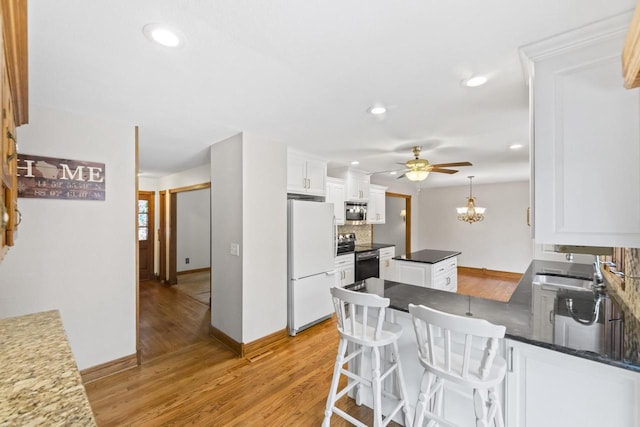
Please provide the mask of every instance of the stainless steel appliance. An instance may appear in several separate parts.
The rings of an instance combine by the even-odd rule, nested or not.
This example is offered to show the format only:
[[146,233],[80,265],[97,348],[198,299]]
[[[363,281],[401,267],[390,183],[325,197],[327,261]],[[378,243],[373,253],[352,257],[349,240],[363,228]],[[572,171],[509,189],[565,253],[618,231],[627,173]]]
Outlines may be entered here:
[[354,252],[355,249],[356,237],[355,233],[348,233],[344,234],[338,234],[337,239],[337,255],[343,254],[351,252]]
[[373,249],[365,251],[356,252],[355,257],[355,281],[357,282],[373,277],[379,277],[379,249]]
[[366,224],[367,212],[367,202],[353,202],[349,201],[345,203],[345,223],[352,225],[361,225]]

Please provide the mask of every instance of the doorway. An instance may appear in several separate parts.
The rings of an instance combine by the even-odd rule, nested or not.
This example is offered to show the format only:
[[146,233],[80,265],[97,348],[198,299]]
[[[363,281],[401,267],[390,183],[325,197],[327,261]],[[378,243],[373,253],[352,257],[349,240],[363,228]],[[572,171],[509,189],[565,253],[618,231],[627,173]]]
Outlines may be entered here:
[[154,275],[154,220],[154,206],[155,192],[149,191],[138,191],[137,223],[138,248],[139,254],[139,279],[140,281],[153,279]]
[[394,244],[396,248],[396,256],[411,253],[411,196],[404,194],[387,192],[385,199],[385,224],[372,225],[373,242],[380,243]]

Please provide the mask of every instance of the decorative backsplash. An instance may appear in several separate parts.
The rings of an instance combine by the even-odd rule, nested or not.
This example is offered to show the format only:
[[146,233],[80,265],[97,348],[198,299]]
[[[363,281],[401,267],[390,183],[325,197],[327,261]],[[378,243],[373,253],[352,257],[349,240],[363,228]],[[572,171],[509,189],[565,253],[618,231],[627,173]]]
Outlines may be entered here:
[[609,284],[615,288],[617,294],[623,301],[636,318],[640,320],[640,249],[636,248],[624,248],[624,270],[626,278],[622,287],[617,281],[612,281]]
[[338,234],[352,233],[356,233],[356,244],[368,244],[372,243],[372,225],[345,225],[343,226],[338,226]]

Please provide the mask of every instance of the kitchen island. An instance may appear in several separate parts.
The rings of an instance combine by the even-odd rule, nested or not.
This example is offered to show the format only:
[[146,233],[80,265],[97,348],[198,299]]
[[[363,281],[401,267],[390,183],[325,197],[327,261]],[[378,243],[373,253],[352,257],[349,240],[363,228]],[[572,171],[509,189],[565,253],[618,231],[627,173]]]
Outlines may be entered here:
[[427,249],[400,256],[393,258],[395,266],[394,280],[398,282],[408,284],[453,292],[457,292],[457,257],[461,252]]
[[[580,342],[580,333],[574,333],[574,339],[557,342],[552,335],[541,335],[534,329],[535,319],[540,315],[532,309],[534,295],[532,281],[536,273],[564,274],[579,277],[590,277],[593,271],[590,265],[537,261],[533,261],[508,302],[500,302],[395,282],[372,279],[352,285],[351,289],[378,294],[390,299],[389,319],[403,326],[403,333],[399,345],[411,407],[415,407],[422,370],[418,362],[415,338],[408,310],[408,303],[421,304],[456,315],[468,315],[506,326],[506,336],[501,345],[501,352],[508,364],[508,372],[501,391],[507,426],[564,426],[597,425],[636,426],[640,425],[640,360],[637,344],[638,337],[613,331],[602,330],[603,334],[611,333],[619,337],[618,341],[610,337],[602,341],[613,343],[593,351],[590,326],[575,322],[576,330],[583,326],[589,329],[584,345]],[[462,426],[474,426],[472,394],[450,385],[445,390],[445,416]],[[623,316],[625,324],[637,331],[636,319],[622,306],[613,291],[605,289],[600,297],[608,299],[617,308],[609,313],[614,316]],[[562,317],[563,307],[556,302],[554,320]],[[600,321],[605,327],[616,322],[617,317]]]

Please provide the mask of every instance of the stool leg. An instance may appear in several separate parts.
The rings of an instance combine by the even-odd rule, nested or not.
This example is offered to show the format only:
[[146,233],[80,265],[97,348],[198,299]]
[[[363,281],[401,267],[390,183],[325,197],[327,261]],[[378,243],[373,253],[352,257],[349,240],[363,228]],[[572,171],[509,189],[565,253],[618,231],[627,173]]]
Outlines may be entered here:
[[326,406],[325,415],[322,426],[327,427],[330,425],[330,418],[333,412],[333,408],[335,405],[336,396],[342,367],[344,363],[344,356],[347,349],[347,340],[341,339],[339,343],[338,349],[331,386]]
[[414,417],[413,427],[422,427],[424,420],[424,418],[430,404],[430,400],[429,396],[431,392],[431,389],[433,377],[429,372],[425,370],[421,382],[421,388],[419,394]]
[[374,427],[378,427],[382,426],[382,385],[380,377],[381,374],[380,369],[380,353],[378,347],[373,347],[371,351],[372,375],[372,381],[371,379],[373,396]]
[[401,364],[397,342],[392,342],[392,354],[393,360],[396,364],[396,374],[398,378],[397,382],[399,391],[399,396],[403,403],[404,421],[404,425],[407,426],[411,425],[411,415],[408,401],[407,397],[406,386],[404,379],[404,376]]
[[490,404],[493,408],[495,405],[495,415],[493,420],[495,424],[495,427],[504,427],[504,422],[502,412],[501,403],[498,397],[496,388],[492,387],[489,391],[489,398]]
[[474,389],[473,391],[474,407],[476,418],[476,427],[488,427],[489,424],[487,419],[488,417],[487,402],[486,398],[484,394],[484,390]]
[[[361,352],[357,360],[354,359],[357,364],[356,372],[359,377],[363,379],[363,369],[365,358],[365,349],[361,347]],[[362,382],[358,382],[358,383],[355,387],[355,401],[358,406],[362,405]],[[356,344],[351,344],[354,345]]]

